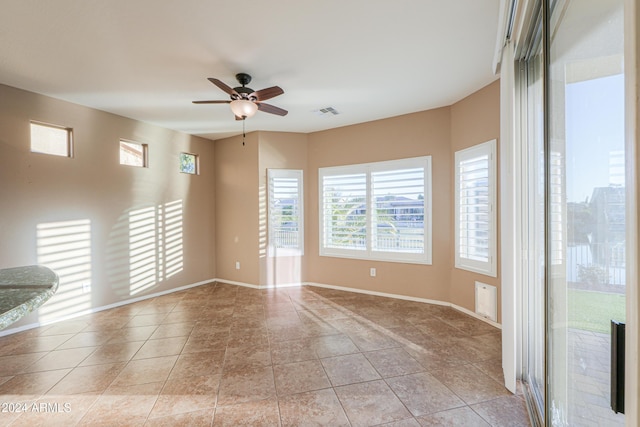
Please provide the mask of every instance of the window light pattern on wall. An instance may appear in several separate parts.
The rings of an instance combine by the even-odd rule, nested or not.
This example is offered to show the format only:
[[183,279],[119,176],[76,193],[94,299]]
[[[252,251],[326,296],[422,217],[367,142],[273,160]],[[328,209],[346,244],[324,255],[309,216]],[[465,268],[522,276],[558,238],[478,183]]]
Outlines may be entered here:
[[455,153],[455,168],[456,192],[455,196],[456,218],[455,238],[456,248],[456,267],[494,276],[496,275],[496,213],[494,208],[496,195],[495,139]]
[[320,255],[329,256],[427,264],[431,264],[431,156],[417,158],[320,169],[321,240],[320,245]]
[[72,130],[66,127],[36,122],[32,121],[30,124],[30,136],[31,152],[67,157],[72,157]]
[[302,170],[288,170],[268,169],[268,179],[269,221],[268,225],[269,241],[269,252],[270,256],[287,255],[303,255],[304,244],[303,179]]

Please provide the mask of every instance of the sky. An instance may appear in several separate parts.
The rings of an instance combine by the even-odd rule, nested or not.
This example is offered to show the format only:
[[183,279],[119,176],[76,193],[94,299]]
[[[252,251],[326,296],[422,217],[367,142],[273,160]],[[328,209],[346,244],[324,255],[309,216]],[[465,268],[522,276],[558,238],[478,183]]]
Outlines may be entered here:
[[[605,187],[611,184],[624,184],[623,176],[624,152],[624,79],[622,74],[569,84],[565,86],[566,162],[567,202],[578,202],[590,198],[595,187]],[[610,167],[610,159],[620,166]]]

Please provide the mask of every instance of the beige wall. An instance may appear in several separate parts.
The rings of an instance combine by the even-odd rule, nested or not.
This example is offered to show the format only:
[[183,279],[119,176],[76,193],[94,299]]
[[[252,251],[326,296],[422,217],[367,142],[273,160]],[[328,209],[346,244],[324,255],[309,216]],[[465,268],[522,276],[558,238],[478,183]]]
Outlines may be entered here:
[[[259,134],[256,132],[247,134],[244,146],[241,136],[215,141],[216,211],[216,230],[217,278],[254,285],[259,284],[260,277],[259,256],[259,179],[258,175],[259,147]],[[240,269],[236,269],[236,262],[240,262]]]
[[[215,278],[214,227],[214,155],[213,142],[88,108],[13,88],[0,85],[0,268],[34,264],[46,259],[48,264],[55,266],[62,279],[57,294],[36,313],[14,324],[13,328],[127,300]],[[74,128],[74,158],[65,158],[30,152],[30,119]],[[119,138],[149,144],[149,168],[135,168],[119,164]],[[201,175],[195,176],[178,173],[178,155],[181,150],[200,155]],[[54,239],[46,237],[46,233],[72,232]]]
[[[308,215],[306,252],[308,273],[306,281],[443,301],[447,301],[449,297],[449,281],[451,266],[451,241],[449,233],[451,226],[451,208],[450,197],[451,191],[450,108],[442,108],[341,128],[309,134],[307,189],[307,207]],[[318,193],[318,169],[322,167],[362,163],[421,156],[432,155],[433,207],[433,248],[432,265],[426,265],[344,259],[319,256]],[[376,277],[370,277],[369,270],[372,266],[377,269]]]
[[[454,152],[494,139],[498,140],[500,131],[499,104],[500,94],[498,80],[455,104],[451,108],[451,155],[453,160]],[[467,271],[461,269],[453,268],[451,276],[449,301],[473,311],[475,307],[475,280],[497,287],[498,317],[499,322],[501,310],[500,303],[501,299],[500,286],[500,257],[498,256],[497,277],[492,277]],[[500,252],[499,184],[500,180],[498,175],[497,183],[498,205],[497,209],[498,237],[498,255]],[[452,243],[454,238],[454,228],[452,225],[450,235]],[[454,171],[452,167],[450,174],[452,181],[454,178]],[[454,265],[454,254],[452,251],[451,258],[452,265]],[[499,172],[499,152],[496,164]],[[452,198],[451,203],[452,210],[455,202]],[[497,151],[500,144],[496,144]]]

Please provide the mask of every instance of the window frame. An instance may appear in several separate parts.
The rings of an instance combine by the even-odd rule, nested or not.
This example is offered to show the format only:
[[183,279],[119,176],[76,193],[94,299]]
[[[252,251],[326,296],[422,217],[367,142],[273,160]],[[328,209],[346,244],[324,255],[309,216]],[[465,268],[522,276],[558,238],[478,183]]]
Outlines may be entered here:
[[[194,153],[186,152],[180,152],[178,158],[179,156],[179,165],[178,163],[179,168],[179,172],[184,174],[191,175],[199,175],[200,173],[199,155]],[[182,155],[186,155],[193,156],[194,158],[194,169],[195,169],[193,173],[182,170],[182,163],[180,158]]]
[[[378,261],[417,264],[432,265],[432,218],[433,214],[432,197],[432,156],[421,156],[394,160],[319,168],[318,175],[319,217],[319,256]],[[423,202],[424,209],[423,230],[423,245],[422,252],[390,252],[373,249],[373,215],[375,199],[373,195],[372,173],[416,168],[422,168],[424,172],[423,180],[424,185]],[[364,174],[365,174],[366,186],[365,196],[366,212],[366,220],[365,249],[332,248],[325,246],[326,222],[325,216],[323,182],[325,176]]]
[[[120,156],[119,160],[119,164],[124,166],[128,166],[142,168],[149,168],[148,161],[148,144],[138,142],[121,138],[119,141],[119,152]],[[122,161],[122,155],[121,157],[122,150],[122,146],[123,142],[124,144],[137,145],[142,148],[142,165],[135,165],[124,163]]]
[[[34,120],[30,120],[30,152],[34,153],[41,154],[49,155],[59,157],[73,158],[73,129],[69,127]],[[45,151],[34,149],[33,142],[34,144],[33,135],[33,127],[36,126],[48,128],[65,131],[66,133],[66,154],[60,154],[48,151]]]
[[[496,140],[494,139],[455,152],[454,159],[454,212],[455,222],[454,226],[455,268],[469,271],[497,278],[497,179],[497,163]],[[460,175],[459,171],[461,162],[470,160],[489,155],[488,166],[488,213],[489,217],[488,250],[488,261],[473,260],[461,254],[460,241],[461,237],[460,222]]]
[[[304,256],[304,236],[305,232],[304,223],[304,172],[300,169],[267,169],[267,211],[268,253],[269,257],[300,256]],[[297,189],[298,205],[297,222],[298,226],[297,237],[298,245],[294,248],[286,248],[276,247],[273,240],[273,234],[274,226],[272,214],[273,188],[273,180],[277,178],[293,178],[297,180]]]

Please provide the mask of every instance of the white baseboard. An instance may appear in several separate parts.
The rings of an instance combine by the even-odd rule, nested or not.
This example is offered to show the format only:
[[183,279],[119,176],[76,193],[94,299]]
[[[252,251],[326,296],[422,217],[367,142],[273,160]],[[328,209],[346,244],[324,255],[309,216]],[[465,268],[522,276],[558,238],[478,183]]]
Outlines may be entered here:
[[211,279],[187,285],[151,294],[133,298],[102,306],[96,307],[66,316],[61,317],[56,319],[44,322],[37,322],[15,328],[0,331],[0,337],[43,326],[45,326],[67,320],[94,313],[149,299],[188,289],[214,282],[217,279]]
[[450,307],[487,323],[499,329],[502,329],[502,325],[498,323],[479,315],[478,314],[463,307],[447,302],[422,298],[380,292],[347,287],[324,284],[312,282],[305,282],[305,285],[351,292],[404,300],[432,304]]

